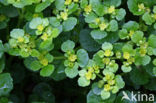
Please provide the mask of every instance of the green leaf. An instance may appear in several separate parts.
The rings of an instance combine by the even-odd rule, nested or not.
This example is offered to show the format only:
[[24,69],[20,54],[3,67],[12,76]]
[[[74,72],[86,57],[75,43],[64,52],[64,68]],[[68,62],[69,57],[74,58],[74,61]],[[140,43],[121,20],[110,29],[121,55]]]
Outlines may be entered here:
[[85,8],[88,4],[88,0],[81,0],[80,2],[80,6],[81,8]]
[[40,48],[45,50],[49,48],[52,44],[52,40],[50,39],[42,42],[41,43],[39,47],[40,47]]
[[52,31],[52,37],[55,38],[59,35],[59,29],[58,28],[54,28]]
[[55,17],[50,17],[49,20],[50,24],[55,27],[58,27],[60,25],[60,21]]
[[154,67],[153,69],[153,73],[156,77],[156,67]]
[[135,31],[139,29],[139,24],[137,22],[133,21],[129,21],[123,25],[123,29],[127,29],[128,31],[133,30]]
[[54,67],[53,65],[49,64],[49,65],[45,67],[42,69],[41,68],[40,75],[44,77],[48,77],[53,73],[55,68]]
[[125,52],[129,52],[131,54],[135,54],[134,49],[133,51],[133,46],[130,44],[124,44],[123,48],[122,46],[122,51]]
[[45,57],[48,61],[50,63],[53,61],[54,57],[49,53],[48,52],[45,56]]
[[126,73],[131,71],[132,70],[131,66],[128,66],[122,65],[121,70],[122,68],[122,71]]
[[120,30],[118,34],[119,34],[120,39],[126,39],[128,37],[128,33],[126,29],[121,29],[123,30]]
[[107,35],[108,34],[104,31],[96,30],[92,30],[91,33],[92,38],[95,39],[102,39],[106,37]]
[[124,87],[125,85],[125,83],[120,75],[116,75],[115,78],[116,84],[119,89]]
[[84,77],[80,77],[78,80],[78,85],[82,87],[85,87],[89,85],[90,84],[90,80],[88,80]]
[[95,41],[93,39],[90,35],[90,31],[86,29],[80,31],[79,40],[82,47],[83,48],[88,51],[97,51],[101,46]]
[[106,8],[105,10],[106,7],[104,5],[100,4],[101,5],[96,6],[96,8],[94,8],[95,13],[99,16],[103,16],[106,12]]
[[155,14],[156,12],[156,6],[154,6],[153,11]]
[[[104,64],[101,57],[100,58],[99,54],[95,53],[97,54],[93,55],[93,59],[98,66],[100,66],[100,68],[104,68]],[[104,57],[104,53],[103,52],[105,51],[100,52],[102,53],[102,55],[101,53],[102,57]]]
[[5,56],[2,56],[2,58],[0,58],[0,73],[2,73],[5,67]]
[[56,69],[55,70],[51,76],[55,81],[59,81],[65,79],[66,77],[65,71],[65,67],[62,61],[60,60],[56,61],[55,59],[54,64]]
[[113,49],[113,45],[111,43],[105,42],[102,44],[102,49],[105,50],[112,50]]
[[96,9],[98,5],[102,4],[101,3],[101,1],[99,0],[89,0],[89,4],[91,5],[93,9]]
[[2,73],[4,74],[0,74],[0,81],[1,79],[0,84],[0,96],[4,96],[9,94],[9,93],[13,88],[13,80],[9,73]]
[[69,5],[68,9],[68,13],[69,15],[76,12],[78,9],[79,5],[75,3],[71,3],[73,4]]
[[135,57],[135,65],[140,66],[138,65],[143,65],[144,66],[150,63],[151,59],[151,57],[146,55],[142,57],[143,56],[137,55]]
[[23,49],[19,51],[19,54],[24,58],[28,57],[29,55],[30,54]]
[[61,50],[65,52],[73,50],[75,46],[75,43],[73,41],[69,40],[65,41],[61,46]]
[[141,31],[136,31],[132,36],[132,38],[131,38],[134,43],[138,43],[143,39],[144,33]]
[[24,35],[24,31],[21,29],[14,29],[10,32],[10,36],[13,38],[18,39],[19,37],[23,37]]
[[63,30],[65,31],[69,31],[73,29],[77,23],[77,19],[75,17],[71,17],[69,18],[65,21],[63,23]]
[[115,16],[118,21],[119,19],[119,21],[123,19],[124,19],[124,18],[126,14],[126,13],[125,9],[122,8],[116,11],[116,16]]
[[104,100],[108,99],[110,96],[111,95],[110,92],[108,92],[104,90],[102,90],[101,93],[101,98]]
[[64,6],[65,0],[55,0],[55,5],[58,10],[64,10],[65,8],[65,4]]
[[154,47],[152,48],[156,48],[156,44],[155,46],[156,42],[156,35],[150,35],[149,39],[148,37],[148,42],[149,46]]
[[96,18],[97,18],[97,15],[93,12],[89,13],[89,14],[85,16],[85,22],[88,23],[94,23]]
[[[18,15],[18,13],[17,8],[16,8],[12,6],[2,6],[0,10],[0,13],[12,18],[13,17],[17,17]],[[0,0],[0,1],[1,1],[2,0]]]
[[100,43],[98,44],[103,44],[105,42],[115,43],[116,42],[119,40],[118,32],[107,32],[107,36],[104,38],[100,40],[96,40],[96,42]]
[[[5,51],[2,41],[0,39],[0,53],[4,52]],[[0,56],[0,58],[1,58],[1,57]]]
[[121,4],[121,0],[104,0],[103,3],[108,6],[112,6],[112,5],[116,7],[120,6]]
[[37,18],[33,18],[30,22],[29,27],[32,29],[36,29],[38,25],[42,24],[42,18],[38,17]]
[[83,49],[79,49],[77,52],[77,60],[80,67],[84,67],[88,64],[89,58],[88,53]]
[[78,63],[75,63],[73,68],[67,68],[66,67],[65,72],[67,76],[67,77],[72,78],[76,77],[78,74]]
[[143,68],[139,68],[133,67],[132,71],[130,73],[130,78],[132,82],[138,85],[143,85],[147,83],[148,83],[149,79],[149,76]]
[[115,20],[111,20],[109,24],[109,27],[106,29],[109,31],[117,31],[118,29],[118,22]]
[[143,11],[139,11],[138,4],[142,2],[139,2],[139,0],[128,0],[127,5],[128,3],[128,7],[131,13],[132,11],[133,15],[141,15],[145,12]]
[[94,94],[93,90],[90,90],[88,94],[87,95],[87,103],[105,103],[103,99],[102,101],[102,98],[98,95]]
[[145,85],[145,88],[151,91],[156,91],[156,85],[155,87],[156,83],[156,81],[155,83],[156,79],[155,78],[151,78],[151,79],[148,84]]
[[148,12],[146,13],[142,16],[142,18],[145,22],[147,25],[152,25],[153,22],[154,24],[155,19],[154,21],[154,17],[153,19],[152,17]]
[[110,69],[108,70],[114,73],[117,72],[118,68],[119,67],[117,63],[114,63],[113,66],[106,66],[106,68]]
[[36,12],[40,12],[47,8],[47,7],[51,5],[51,3],[55,0],[46,0],[46,1],[41,3],[36,6],[35,11]]
[[40,55],[39,51],[38,51],[35,49],[33,49],[31,53],[31,56],[36,57],[38,57]]
[[38,60],[36,60],[32,62],[30,66],[31,70],[36,71],[38,71],[41,67],[42,66]]

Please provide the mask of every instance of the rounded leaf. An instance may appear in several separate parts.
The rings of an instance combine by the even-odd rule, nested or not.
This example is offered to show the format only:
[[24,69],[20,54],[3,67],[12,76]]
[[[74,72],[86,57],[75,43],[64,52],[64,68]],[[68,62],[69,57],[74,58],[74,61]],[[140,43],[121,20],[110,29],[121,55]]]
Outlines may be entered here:
[[24,35],[24,30],[20,29],[14,29],[10,32],[10,36],[13,38],[18,39],[19,37],[23,37]]
[[78,85],[82,87],[85,87],[89,85],[90,84],[90,80],[88,80],[84,77],[80,77],[78,80]]
[[110,92],[108,92],[104,90],[102,90],[101,93],[101,98],[104,100],[108,99],[110,96]]
[[54,69],[54,66],[49,64],[48,66],[47,66],[42,69],[41,68],[40,74],[41,76],[46,77],[50,76],[54,71],[55,67]]
[[78,74],[78,64],[76,62],[73,68],[66,68],[65,70],[65,74],[68,76],[66,77],[72,78],[76,77]]
[[9,93],[13,88],[13,80],[9,73],[2,73],[4,74],[0,74],[0,81],[1,79],[0,84],[0,96],[4,96],[9,94]]
[[88,53],[83,49],[79,49],[77,52],[77,60],[80,67],[84,67],[88,64],[89,58]]
[[73,29],[77,23],[77,19],[73,17],[68,18],[66,21],[63,22],[63,30],[65,31],[69,31]]
[[97,30],[93,30],[92,32],[91,30],[91,35],[93,39],[102,39],[106,37],[107,35],[108,34],[104,31]]
[[61,50],[65,52],[73,50],[75,46],[75,43],[73,41],[69,40],[65,41],[61,46]]

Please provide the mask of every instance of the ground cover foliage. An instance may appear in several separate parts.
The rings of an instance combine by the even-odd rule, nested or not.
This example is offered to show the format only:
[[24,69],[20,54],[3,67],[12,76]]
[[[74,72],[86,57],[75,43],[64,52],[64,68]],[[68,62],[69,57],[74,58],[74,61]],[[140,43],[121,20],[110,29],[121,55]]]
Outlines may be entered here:
[[[123,91],[129,95],[130,95],[131,91],[149,94],[155,94],[156,88],[156,38],[156,0],[0,0],[0,103],[138,103],[140,102],[122,99]],[[141,103],[146,103],[145,101],[141,101]],[[155,101],[154,99],[151,103]]]

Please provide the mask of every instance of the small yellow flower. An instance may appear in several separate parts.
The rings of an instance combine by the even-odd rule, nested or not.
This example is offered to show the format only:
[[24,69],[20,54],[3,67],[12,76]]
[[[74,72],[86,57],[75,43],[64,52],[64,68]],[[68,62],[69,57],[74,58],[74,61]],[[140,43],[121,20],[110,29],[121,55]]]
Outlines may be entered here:
[[130,58],[130,54],[128,52],[124,52],[123,57],[125,59],[129,59]]
[[39,15],[37,14],[33,14],[33,18],[39,17]]
[[18,40],[18,42],[24,42],[24,38],[23,37],[19,37]]
[[110,85],[114,85],[115,84],[115,80],[109,80],[108,83]]
[[111,14],[115,12],[115,7],[114,6],[110,6],[108,9],[108,13]]
[[136,60],[134,58],[130,58],[126,61],[130,64],[131,64]]
[[74,63],[72,62],[70,62],[69,61],[68,66],[72,68],[74,65]]
[[134,33],[134,31],[132,30],[130,30],[129,35],[131,38]]
[[44,58],[44,60],[43,58],[40,62],[43,66],[47,66],[48,64],[48,60]]
[[92,72],[87,72],[85,75],[86,79],[89,80],[92,78]]
[[109,50],[105,50],[104,55],[107,56],[107,57],[112,55],[112,51],[108,49]]
[[101,31],[105,30],[108,26],[109,25],[104,22],[102,22],[99,26]]
[[79,0],[74,0],[74,2],[79,2]]
[[85,7],[84,10],[86,14],[88,14],[92,11],[92,7],[93,6],[89,5]]
[[96,18],[95,21],[96,24],[99,24],[100,23],[100,19],[98,18]]
[[104,64],[108,65],[110,63],[110,59],[109,58],[105,58],[102,60]]
[[72,0],[66,0],[65,3],[65,5],[70,5],[72,2]]
[[45,40],[44,41],[48,39],[48,37],[47,33],[44,33],[41,37],[41,39]]
[[140,52],[139,50],[141,56],[145,56],[147,52],[146,48],[140,48]]
[[69,56],[68,60],[72,62],[74,62],[77,58],[77,56],[73,54]]
[[107,81],[111,79],[111,76],[108,74],[106,74],[105,77]]
[[42,31],[43,31],[44,28],[42,24],[41,24],[37,26],[37,30]]
[[93,68],[95,69],[93,70],[99,70],[99,66],[97,65],[96,64]]
[[156,14],[153,14],[152,16],[156,21]]
[[20,2],[22,0],[16,0],[16,2]]
[[94,68],[93,67],[89,67],[87,68],[89,72],[94,72]]
[[139,4],[138,5],[139,10],[138,11],[146,10],[145,9],[145,7],[143,3]]
[[68,15],[67,12],[61,12],[60,15],[63,20],[67,20],[68,19]]
[[128,67],[130,64],[127,62],[123,62],[124,65]]
[[107,85],[104,85],[104,90],[106,91],[110,91],[111,90],[111,86],[109,84],[105,84]]

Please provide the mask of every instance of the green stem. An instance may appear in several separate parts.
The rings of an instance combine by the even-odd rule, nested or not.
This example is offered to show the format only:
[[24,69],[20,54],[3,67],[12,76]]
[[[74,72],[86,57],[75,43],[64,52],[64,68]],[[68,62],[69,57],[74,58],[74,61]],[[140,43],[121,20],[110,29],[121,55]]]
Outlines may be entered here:
[[22,22],[24,15],[24,7],[21,11],[21,9],[18,9],[19,17],[17,24],[18,29],[19,28]]
[[66,59],[66,57],[62,56],[57,56],[59,57],[54,57],[55,60]]

